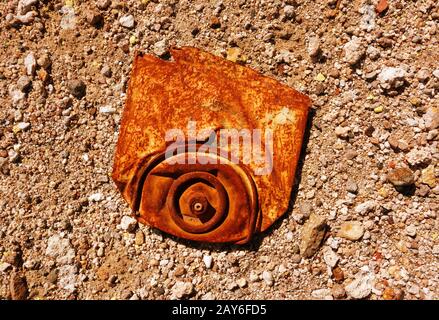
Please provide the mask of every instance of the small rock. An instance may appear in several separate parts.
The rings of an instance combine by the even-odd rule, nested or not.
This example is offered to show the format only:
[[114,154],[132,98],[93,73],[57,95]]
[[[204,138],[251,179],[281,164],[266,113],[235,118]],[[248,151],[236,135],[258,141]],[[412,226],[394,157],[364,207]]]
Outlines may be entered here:
[[291,263],[298,264],[301,262],[302,258],[303,257],[299,254],[293,254],[291,257]]
[[27,75],[32,76],[35,74],[36,68],[36,61],[35,57],[33,53],[30,53],[25,57],[24,62],[24,63],[26,70]]
[[67,88],[72,95],[77,98],[80,99],[86,94],[86,87],[85,83],[81,80],[70,80],[67,84]]
[[236,282],[240,288],[243,288],[247,286],[247,280],[245,278],[241,278],[236,281]]
[[424,124],[425,124],[425,128],[430,131],[438,128],[439,126],[439,108],[435,107],[429,107],[426,112],[423,116]]
[[57,269],[53,269],[47,276],[47,278],[46,278],[48,282],[52,284],[56,284],[56,283],[58,280],[58,271]]
[[111,0],[98,0],[96,4],[99,9],[104,10],[108,8],[111,4]]
[[28,288],[26,278],[18,273],[19,272],[13,272],[11,276],[9,286],[12,300],[23,300],[27,299],[28,293]]
[[204,255],[203,257],[203,261],[207,269],[210,269],[212,266],[213,259],[212,258],[210,255]]
[[27,76],[24,75],[20,77],[17,82],[17,86],[20,91],[25,92],[30,88],[31,84],[31,79]]
[[93,11],[89,11],[86,16],[86,19],[89,24],[94,27],[99,28],[103,25],[104,21],[103,15],[98,12]]
[[341,299],[345,297],[346,296],[346,292],[343,286],[339,284],[334,284],[331,291],[332,295],[335,299]]
[[410,225],[408,226],[407,226],[405,231],[407,235],[411,237],[415,237],[417,233],[416,227],[414,225]]
[[48,54],[43,54],[38,58],[37,63],[40,67],[44,69],[48,69],[51,65],[51,60]]
[[320,38],[317,36],[313,36],[309,38],[308,42],[307,51],[310,57],[312,58],[316,58],[319,54],[321,50],[320,47]]
[[177,281],[171,289],[171,294],[172,298],[176,299],[180,299],[191,296],[193,294],[194,290],[193,284],[189,282]]
[[345,55],[344,60],[352,66],[358,63],[364,55],[365,55],[366,51],[362,44],[361,39],[355,36],[353,36],[351,40],[347,43],[346,43],[344,47]]
[[95,194],[91,194],[88,198],[89,201],[92,202],[99,202],[103,200],[104,198],[104,197],[102,193],[93,193]]
[[358,186],[356,182],[350,179],[349,178],[346,184],[346,190],[351,193],[356,194],[358,191]]
[[367,297],[371,294],[373,283],[375,278],[373,274],[368,272],[360,271],[352,282],[345,287],[346,292],[348,296],[354,299],[362,299]]
[[135,22],[133,15],[128,14],[130,15],[125,15],[120,18],[119,21],[120,25],[126,28],[130,29],[134,28]]
[[105,114],[114,114],[116,111],[116,109],[110,106],[102,106],[99,108],[99,112]]
[[400,168],[397,168],[392,170],[387,176],[388,181],[394,185],[396,187],[400,187],[409,186],[413,184],[414,182],[414,178],[413,171],[408,168],[404,167]]
[[301,202],[299,206],[300,213],[302,214],[305,219],[308,219],[311,214],[312,210],[312,204],[309,202]]
[[326,288],[321,288],[323,289],[318,289],[311,292],[311,296],[316,299],[323,300],[333,300],[333,298],[331,290]]
[[37,4],[38,0],[21,0],[18,2],[17,11],[19,15],[24,15],[28,13],[33,5]]
[[13,127],[13,132],[16,133],[23,131],[25,131],[30,127],[30,123],[26,122],[20,122]]
[[362,222],[356,221],[347,221],[342,224],[339,231],[338,230],[337,236],[343,238],[354,241],[358,240],[363,236],[364,232],[364,228],[361,223]]
[[419,148],[417,147],[412,149],[409,153],[407,153],[405,158],[408,163],[412,166],[416,166],[420,165],[429,164],[432,160],[432,155],[431,151],[429,147]]
[[384,67],[379,74],[377,78],[377,79],[380,83],[382,88],[387,89],[396,88],[394,89],[401,87],[404,83],[406,74],[405,70],[399,67]]
[[215,300],[216,298],[214,294],[210,292],[207,292],[207,293],[202,296],[201,295],[201,300]]
[[49,238],[46,250],[46,255],[56,259],[57,263],[61,264],[65,264],[72,263],[75,257],[75,251],[72,247],[69,240],[63,238],[59,235],[54,235]]
[[337,266],[332,270],[332,274],[335,281],[340,283],[343,282],[344,278],[344,274],[343,270],[339,267]]
[[130,232],[134,231],[137,226],[137,220],[132,217],[128,216],[123,216],[121,220],[120,227],[123,230]]
[[13,267],[12,266],[12,265],[6,262],[2,262],[1,264],[0,262],[0,272],[5,272]]
[[430,75],[430,71],[427,69],[423,68],[419,70],[416,75],[417,79],[422,82],[425,82],[429,79]]
[[429,165],[429,166],[421,171],[421,173],[420,182],[427,185],[431,188],[434,188],[436,185],[437,184],[435,174],[435,169],[433,165]]
[[342,138],[344,139],[348,137],[348,135],[351,130],[351,128],[347,127],[343,127],[339,126],[335,128],[335,133],[337,137]]
[[326,219],[313,213],[311,214],[309,219],[304,225],[301,233],[300,252],[304,257],[308,258],[315,254],[320,246],[325,234],[326,230]]
[[376,11],[379,15],[380,14],[387,10],[388,8],[388,1],[386,0],[379,0],[378,4],[376,6]]
[[290,5],[286,5],[283,10],[284,10],[285,17],[288,19],[291,19],[295,17],[295,10],[294,6]]
[[108,78],[112,76],[112,72],[111,68],[107,65],[104,65],[101,70],[101,74]]
[[272,272],[267,271],[263,271],[262,276],[262,278],[267,285],[272,286],[273,284],[273,277],[271,273]]
[[329,267],[334,268],[338,262],[340,258],[339,257],[331,248],[328,247],[327,246],[323,252],[323,258],[325,262]]
[[77,274],[78,272],[78,268],[74,265],[64,265],[59,268],[58,277],[58,283],[59,287],[71,293],[75,291],[78,284]]
[[355,211],[357,214],[364,215],[376,209],[377,204],[376,203],[374,200],[369,200],[360,204],[355,207]]
[[144,231],[139,230],[138,232],[137,230],[135,237],[135,241],[136,245],[137,245],[141,246],[140,245],[144,244],[145,240],[145,236],[143,232]]
[[159,41],[154,44],[153,49],[154,54],[155,54],[160,57],[161,56],[165,55],[168,51],[168,49],[167,40],[165,39]]

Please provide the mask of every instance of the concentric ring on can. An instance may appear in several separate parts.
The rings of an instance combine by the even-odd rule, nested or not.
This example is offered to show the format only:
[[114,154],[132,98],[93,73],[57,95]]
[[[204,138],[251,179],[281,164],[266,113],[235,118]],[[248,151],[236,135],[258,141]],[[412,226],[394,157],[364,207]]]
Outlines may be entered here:
[[[196,234],[205,233],[217,227],[220,222],[224,220],[228,209],[228,195],[222,183],[211,173],[198,171],[187,173],[182,175],[174,181],[168,193],[167,204],[173,220],[180,228],[187,232]],[[191,211],[184,214],[181,209],[180,200],[185,193],[189,194],[186,199]],[[200,193],[200,184],[212,189],[212,193],[208,192],[204,195]],[[196,217],[197,223],[192,223],[187,221],[184,216],[191,218]],[[190,189],[194,188],[198,185],[197,192],[190,193]],[[208,206],[213,210],[208,216]]]

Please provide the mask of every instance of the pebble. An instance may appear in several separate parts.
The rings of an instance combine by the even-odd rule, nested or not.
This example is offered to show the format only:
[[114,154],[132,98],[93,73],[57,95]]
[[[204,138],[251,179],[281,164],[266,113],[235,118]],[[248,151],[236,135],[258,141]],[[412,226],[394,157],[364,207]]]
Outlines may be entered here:
[[99,202],[103,200],[104,198],[104,197],[102,193],[93,193],[95,194],[91,194],[88,198],[89,201],[92,202]]
[[331,290],[326,288],[321,288],[323,289],[318,289],[311,292],[311,296],[316,299],[321,300],[333,300],[333,298]]
[[240,288],[243,288],[247,286],[247,280],[245,278],[241,278],[236,281],[236,282]]
[[96,4],[98,8],[102,10],[106,10],[111,4],[112,1],[110,0],[98,0]]
[[203,257],[203,261],[204,263],[206,268],[209,269],[212,267],[212,263],[213,261],[212,256],[208,255],[204,255]]
[[81,80],[75,79],[76,80],[72,80],[68,81],[67,86],[68,91],[75,97],[79,99],[81,99],[86,93],[86,87],[85,83]]
[[308,221],[304,225],[302,229],[301,235],[301,239],[299,247],[301,255],[307,258],[311,257],[317,252],[324,237],[326,230],[327,225],[325,218],[316,214],[312,213]]
[[291,19],[294,18],[295,14],[295,7],[291,5],[286,5],[284,8],[284,12],[285,16],[287,19]]
[[0,262],[0,272],[5,272],[12,268],[12,265],[11,264],[6,262],[2,262],[1,264]]
[[13,127],[13,132],[16,133],[20,132],[21,131],[25,131],[30,127],[30,123],[26,122],[20,122]]
[[103,16],[101,13],[90,10],[86,15],[86,19],[89,24],[94,27],[98,28],[102,26],[104,22],[104,20]]
[[326,77],[321,73],[318,73],[315,78],[316,81],[321,82],[325,81]]
[[329,267],[334,268],[338,262],[340,258],[339,257],[331,248],[328,247],[327,246],[323,252],[323,258],[325,262]]
[[332,296],[336,299],[341,299],[345,297],[346,296],[346,292],[343,286],[339,284],[334,284],[331,290],[331,292]]
[[354,210],[355,210],[355,213],[362,215],[364,215],[376,209],[377,205],[375,201],[373,200],[368,200],[356,206]]
[[362,222],[356,221],[346,221],[348,222],[344,222],[340,227],[340,230],[338,231],[337,236],[343,238],[354,241],[358,240],[363,236],[364,232],[364,228],[361,223]]
[[171,289],[171,294],[172,298],[176,299],[180,299],[191,296],[192,295],[194,291],[194,287],[192,283],[190,282],[181,281],[177,281]]
[[408,168],[404,167],[400,168],[397,168],[392,170],[387,176],[388,181],[394,185],[396,187],[402,187],[412,185],[414,182],[414,176],[413,171]]
[[24,75],[20,77],[17,82],[17,86],[20,91],[25,92],[30,88],[31,84],[31,80],[28,76]]
[[105,114],[114,114],[116,111],[116,109],[110,106],[102,106],[99,108],[99,112]]
[[201,300],[215,300],[216,298],[214,294],[210,292],[209,292],[205,293],[205,294],[201,296]]
[[372,290],[373,282],[375,278],[373,274],[368,272],[360,271],[356,275],[354,280],[349,284],[345,286],[346,293],[350,298],[357,299],[363,299],[367,297],[371,294]]
[[51,60],[48,54],[43,54],[38,58],[37,62],[38,66],[39,66],[44,69],[48,69],[51,65]]
[[120,25],[126,28],[130,29],[134,28],[135,22],[133,15],[128,14],[130,15],[125,15],[120,18],[119,21]]
[[349,64],[352,66],[358,63],[364,55],[366,51],[362,44],[361,39],[355,36],[353,36],[351,40],[344,45],[344,49],[345,55],[344,60]]
[[18,14],[23,15],[27,14],[30,11],[32,6],[36,4],[39,1],[37,0],[20,0],[17,6],[17,10]]
[[145,240],[145,236],[143,232],[143,231],[140,230],[136,232],[135,239],[135,244],[140,246],[140,245],[144,244]]
[[134,231],[137,225],[137,220],[130,216],[123,216],[120,223],[120,228],[125,231],[130,232]]
[[425,126],[425,128],[429,131],[436,129],[439,127],[439,108],[435,107],[429,107],[426,112],[423,116],[422,118],[423,118]]
[[347,183],[346,184],[346,190],[351,193],[356,194],[358,191],[358,186],[356,182],[351,179],[348,179]]
[[57,263],[61,265],[73,263],[75,256],[75,250],[71,245],[69,239],[62,238],[60,235],[57,234],[52,236],[48,239],[48,243],[47,245],[45,254],[50,257],[55,258]]
[[434,165],[429,165],[429,166],[421,171],[421,173],[420,182],[427,185],[431,188],[433,188],[435,187],[437,183],[435,175],[435,170]]
[[76,265],[64,265],[59,268],[58,277],[58,283],[59,287],[69,292],[73,292],[75,291],[78,284],[77,273],[78,273],[78,269]]
[[387,89],[396,88],[394,89],[401,87],[404,83],[406,75],[406,71],[402,68],[398,67],[384,67],[378,75],[377,79],[380,83],[382,88]]
[[321,50],[320,45],[320,38],[317,36],[313,36],[309,38],[308,42],[307,51],[310,57],[312,58],[316,58],[319,54]]
[[12,301],[13,300],[23,300],[27,299],[28,295],[28,288],[26,278],[19,273],[18,272],[14,272],[11,276],[9,284],[10,292]]
[[24,62],[24,63],[26,70],[27,75],[32,76],[35,74],[36,68],[36,61],[35,57],[33,53],[30,53],[25,57]]
[[274,281],[273,278],[272,273],[268,271],[263,271],[262,276],[262,278],[264,281],[268,286],[272,286]]
[[416,227],[414,225],[410,225],[406,227],[405,231],[407,235],[411,237],[415,237],[417,233]]
[[13,105],[16,105],[25,98],[25,93],[21,90],[15,89],[11,89],[9,92],[11,99]]
[[101,70],[101,74],[108,78],[112,76],[112,72],[111,68],[107,65],[104,65]]
[[339,126],[335,128],[335,133],[337,137],[342,138],[347,138],[349,133],[351,130],[351,128],[349,127],[345,127]]
[[155,54],[160,57],[161,56],[165,55],[168,51],[168,47],[166,39],[164,39],[159,41],[154,44],[153,49],[154,54]]

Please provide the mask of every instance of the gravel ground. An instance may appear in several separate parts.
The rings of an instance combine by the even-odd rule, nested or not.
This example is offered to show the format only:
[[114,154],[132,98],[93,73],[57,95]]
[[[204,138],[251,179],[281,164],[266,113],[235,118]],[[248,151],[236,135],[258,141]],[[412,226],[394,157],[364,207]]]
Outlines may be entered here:
[[[0,173],[0,299],[395,299],[439,299],[438,149],[439,31],[439,4],[433,0],[346,1],[326,0],[309,1],[243,0],[195,1],[159,0],[113,1],[62,1],[14,0],[0,3]],[[313,100],[312,122],[293,201],[293,209],[267,233],[258,237],[248,246],[195,244],[179,240],[129,220],[130,211],[109,177],[132,59],[136,49],[160,55],[166,54],[169,45],[194,46],[246,65],[308,94]]]

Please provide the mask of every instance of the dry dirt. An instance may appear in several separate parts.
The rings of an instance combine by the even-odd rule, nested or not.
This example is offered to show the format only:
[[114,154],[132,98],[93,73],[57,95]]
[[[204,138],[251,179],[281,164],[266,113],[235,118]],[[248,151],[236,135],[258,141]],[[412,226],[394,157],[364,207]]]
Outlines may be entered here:
[[[181,1],[174,0],[90,1],[71,0],[61,1],[16,0],[0,2],[0,299],[310,299],[439,299],[438,145],[439,39],[439,4],[433,0],[388,0],[388,9],[378,15],[386,1],[344,1],[329,0]],[[164,55],[170,45],[194,46],[246,65],[309,95],[314,100],[308,136],[290,212],[266,233],[257,237],[248,246],[196,244],[176,239],[144,226],[125,230],[121,220],[131,212],[109,177],[134,50]],[[328,227],[321,244],[319,238],[308,238],[304,230],[312,228],[310,215],[318,215]],[[302,246],[320,244],[315,255],[301,254]]]

